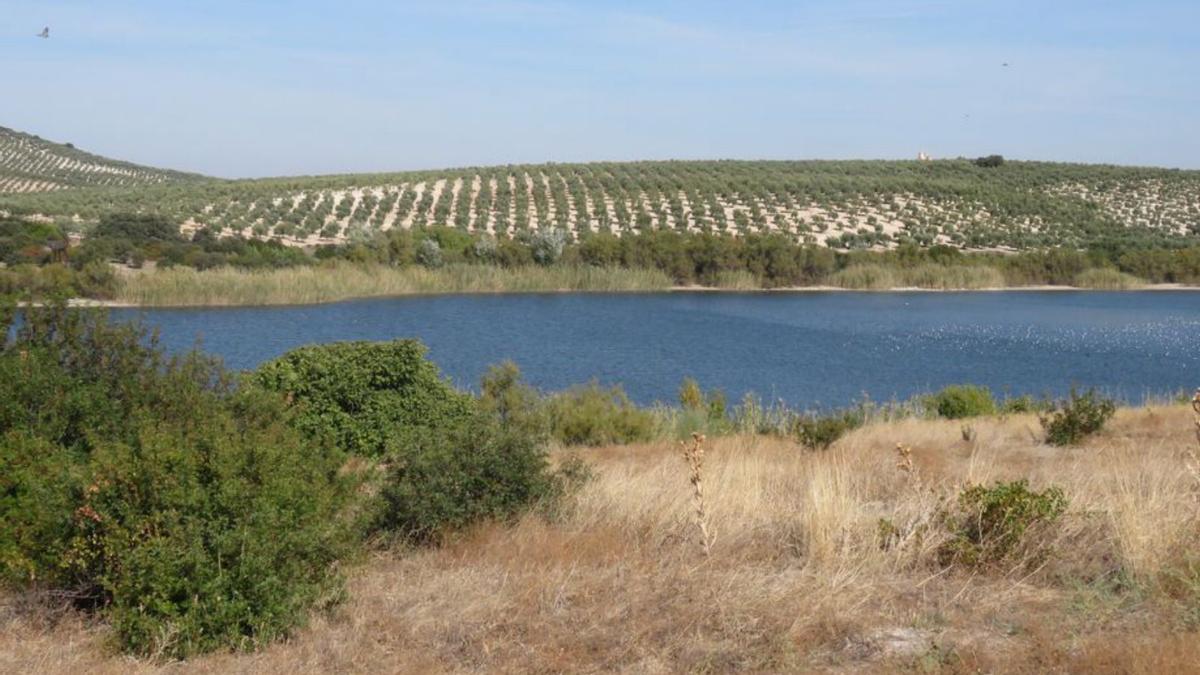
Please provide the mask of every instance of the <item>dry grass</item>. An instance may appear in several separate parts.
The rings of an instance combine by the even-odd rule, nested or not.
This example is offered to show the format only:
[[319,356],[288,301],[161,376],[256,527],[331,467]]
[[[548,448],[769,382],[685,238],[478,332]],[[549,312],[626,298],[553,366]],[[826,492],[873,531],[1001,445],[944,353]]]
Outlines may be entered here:
[[[702,672],[749,671],[1195,673],[1200,660],[1200,575],[1183,573],[1200,531],[1200,482],[1183,469],[1196,440],[1189,407],[1122,409],[1108,430],[1081,448],[1055,449],[1042,444],[1036,418],[1021,416],[976,421],[974,440],[964,440],[958,423],[908,420],[865,427],[845,437],[826,453],[806,453],[788,441],[763,437],[727,437],[706,443],[703,468],[705,516],[717,536],[708,557],[697,554],[694,492],[675,445],[668,442],[589,450],[598,477],[583,489],[570,511],[551,521],[532,515],[514,526],[482,526],[435,550],[381,553],[351,573],[350,600],[333,615],[319,617],[291,641],[251,655],[215,655],[189,662],[185,669],[201,672]],[[1039,534],[1055,553],[1046,561],[1020,561],[988,571],[943,570],[936,563],[938,508],[964,484],[1029,477],[1033,487],[1061,485],[1072,504],[1059,528]],[[45,612],[9,609],[0,626],[0,672],[142,672],[156,666],[105,655],[103,629],[69,613],[52,624]],[[890,547],[880,546],[878,519],[888,517],[898,532]]]

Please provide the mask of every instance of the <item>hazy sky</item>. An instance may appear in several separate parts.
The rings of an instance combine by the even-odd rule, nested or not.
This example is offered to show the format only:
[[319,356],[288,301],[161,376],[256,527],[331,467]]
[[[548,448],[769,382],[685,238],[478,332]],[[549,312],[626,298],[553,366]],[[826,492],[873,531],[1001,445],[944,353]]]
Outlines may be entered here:
[[[1200,168],[1200,1],[959,0],[933,3],[843,0],[751,2],[663,1],[566,2],[459,0],[416,2],[369,0],[261,2],[244,1],[0,0],[0,124],[114,157],[228,177],[385,170],[550,161],[677,158],[908,158],[923,150],[937,157],[999,153],[1008,157]],[[52,28],[49,41],[34,37],[44,24]]]

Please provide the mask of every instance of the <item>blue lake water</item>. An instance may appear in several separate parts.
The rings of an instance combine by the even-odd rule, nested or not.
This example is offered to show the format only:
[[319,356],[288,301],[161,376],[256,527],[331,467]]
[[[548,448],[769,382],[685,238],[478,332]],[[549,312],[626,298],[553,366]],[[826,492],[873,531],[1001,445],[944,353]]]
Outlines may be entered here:
[[1128,400],[1200,386],[1200,292],[1148,292],[850,293],[709,293],[476,295],[394,298],[294,307],[115,310],[115,318],[139,316],[160,328],[164,345],[175,351],[199,345],[235,368],[248,369],[299,345],[345,340],[381,340],[415,337],[429,345],[431,358],[460,386],[473,387],[488,365],[507,359],[516,361],[532,384],[549,392],[594,379],[606,384],[620,383],[637,402],[673,401],[682,378],[693,376],[705,387],[720,387],[734,400],[749,391],[800,406],[840,406],[867,395],[876,400],[903,398],[954,383],[979,383],[1010,394],[1061,394],[1073,385],[1098,387]]

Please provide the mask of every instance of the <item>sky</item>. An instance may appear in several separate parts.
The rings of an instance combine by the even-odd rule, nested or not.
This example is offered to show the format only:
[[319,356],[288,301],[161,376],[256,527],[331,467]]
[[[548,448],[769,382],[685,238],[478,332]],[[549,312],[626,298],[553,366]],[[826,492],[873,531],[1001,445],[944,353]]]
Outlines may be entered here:
[[[712,2],[708,0],[579,2],[526,0],[344,1],[0,0],[0,124],[111,157],[223,177],[343,173],[555,161],[686,159],[914,158],[923,150],[936,158],[998,153],[1010,158],[1200,168],[1200,3],[1195,0],[1091,1],[970,0],[915,2],[852,0]],[[50,39],[34,36],[49,25]]]

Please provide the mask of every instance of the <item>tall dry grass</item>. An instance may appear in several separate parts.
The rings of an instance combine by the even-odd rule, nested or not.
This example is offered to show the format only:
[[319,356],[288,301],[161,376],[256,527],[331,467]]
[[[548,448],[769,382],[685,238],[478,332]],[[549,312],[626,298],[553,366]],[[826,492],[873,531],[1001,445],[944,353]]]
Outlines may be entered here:
[[[978,419],[974,439],[964,440],[956,422],[909,419],[865,426],[822,453],[804,452],[786,438],[729,436],[706,443],[702,467],[705,520],[717,532],[708,557],[696,556],[696,503],[690,471],[683,471],[675,442],[601,448],[587,454],[597,473],[566,510],[478,528],[434,550],[382,552],[352,573],[348,602],[289,641],[253,655],[213,655],[187,664],[197,672],[552,672],[575,671],[682,672],[768,671],[1193,673],[1200,660],[1200,577],[1188,570],[1200,532],[1200,484],[1181,470],[1196,442],[1188,406],[1122,409],[1107,429],[1080,448],[1046,447],[1032,415]],[[965,484],[1029,478],[1032,488],[1060,485],[1072,503],[1058,527],[1037,533],[1052,554],[988,569],[942,568],[936,550],[946,537],[939,514]],[[69,613],[51,624],[44,615],[10,607],[0,620],[0,672],[133,672],[154,670],[157,666],[110,657],[102,648],[105,631]],[[895,529],[886,545],[881,538],[881,518]]]
[[199,271],[189,268],[158,270],[125,277],[119,283],[115,298],[117,302],[145,306],[203,306],[313,304],[356,298],[421,294],[574,291],[604,291],[608,292],[664,290],[671,287],[671,280],[660,271],[582,266],[525,267],[514,269],[483,265],[451,265],[443,268],[363,266],[347,265],[300,267],[261,271],[250,271],[227,268]]

